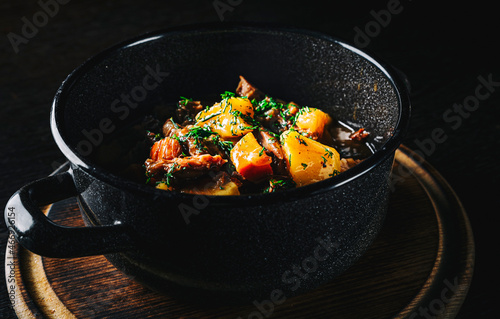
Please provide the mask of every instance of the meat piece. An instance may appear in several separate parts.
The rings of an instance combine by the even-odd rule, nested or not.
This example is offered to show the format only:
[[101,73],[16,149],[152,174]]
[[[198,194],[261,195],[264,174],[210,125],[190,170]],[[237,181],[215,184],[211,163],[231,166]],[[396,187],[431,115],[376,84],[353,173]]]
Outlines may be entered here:
[[[203,148],[206,152],[207,153],[211,155],[219,155],[224,158],[227,159],[229,158],[229,153],[230,149],[223,149],[221,145],[224,141],[214,135],[208,138],[201,141]],[[231,145],[232,147],[232,144],[228,144]]]
[[264,98],[264,94],[258,89],[248,82],[244,77],[240,75],[240,77],[239,75],[240,81],[236,89],[236,94],[242,97],[245,96],[249,99],[251,100],[253,99],[260,100]]
[[178,140],[170,137],[166,137],[156,142],[155,142],[151,149],[150,154],[150,158],[155,161],[162,160],[170,160],[181,155],[182,151],[181,145]]
[[350,135],[351,140],[354,140],[361,141],[369,136],[369,134],[370,133],[366,132],[364,128],[360,128],[360,129]]
[[191,137],[182,136],[181,139],[189,155],[193,156],[205,154],[215,155],[219,155],[223,157],[228,157],[216,144],[212,138],[199,139]]
[[274,176],[269,181],[269,187],[264,191],[270,193],[285,189],[294,188],[297,184],[291,179],[287,176],[282,176],[276,175]]
[[212,170],[219,170],[221,166],[228,162],[219,155],[214,156],[207,154],[201,154],[203,155],[198,155],[186,157],[179,157],[168,160],[163,160],[155,161],[151,159],[146,160],[145,165],[147,174],[156,178],[157,179],[159,174],[163,174],[166,173],[173,177],[186,178],[186,179],[198,177]]
[[283,154],[280,143],[279,142],[277,138],[272,135],[270,133],[263,130],[260,130],[257,135],[260,144],[275,155],[278,159],[282,160],[283,158]]
[[342,158],[340,161],[340,171],[343,172],[355,166],[361,162],[363,161],[359,159],[347,158]]
[[203,145],[205,144],[201,142],[195,138],[191,137],[184,137],[183,135],[182,140],[187,149],[188,153],[192,156],[196,156],[208,153],[208,149]]
[[202,111],[204,107],[203,106],[200,101],[193,101],[189,99],[183,99],[179,101],[177,111],[177,117],[180,123],[186,124],[190,124],[194,123],[195,115],[201,111]]
[[199,141],[196,138],[187,136],[190,131],[193,127],[193,125],[188,125],[184,127],[181,127],[174,122],[170,118],[163,124],[163,135],[166,137],[174,137],[178,138],[181,142],[182,147],[192,156],[196,155],[207,154],[209,150]]
[[283,152],[281,146],[279,142],[279,138],[275,137],[270,133],[261,129],[256,135],[259,142],[265,149],[269,151],[273,154],[272,158],[273,158],[272,164],[271,164],[274,174],[283,175],[289,174],[288,172],[284,158]]
[[146,140],[148,144],[153,145],[156,141],[157,143],[157,134],[154,133],[149,131],[149,132],[146,133]]
[[162,128],[162,132],[165,137],[171,137],[177,134],[181,129],[171,118],[166,120]]
[[207,154],[201,154],[203,155],[198,155],[181,158],[176,158],[171,161],[168,165],[172,165],[176,167],[176,172],[178,177],[185,178],[191,178],[199,176],[206,173],[211,170],[219,170],[221,166],[228,162],[219,155],[214,156]]
[[277,134],[280,134],[285,131],[289,128],[289,124],[285,118],[284,119],[279,109],[271,108],[264,113],[263,116],[256,116],[256,120],[260,122],[262,126]]

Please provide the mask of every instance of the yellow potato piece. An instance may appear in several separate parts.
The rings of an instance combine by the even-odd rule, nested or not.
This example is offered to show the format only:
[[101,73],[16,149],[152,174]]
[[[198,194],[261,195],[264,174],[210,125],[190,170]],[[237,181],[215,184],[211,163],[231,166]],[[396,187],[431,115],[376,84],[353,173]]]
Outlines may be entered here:
[[240,195],[239,189],[236,183],[235,183],[231,181],[223,185],[222,188],[213,189],[212,191],[207,193],[207,195],[229,196],[232,195]]
[[215,104],[207,110],[199,112],[195,118],[197,126],[209,126],[211,130],[217,133],[224,139],[232,139],[243,136],[253,130],[253,126],[242,118],[242,116],[248,116],[253,118],[254,114],[253,107],[249,99],[244,98],[232,97]]
[[297,186],[303,186],[323,180],[338,174],[340,171],[340,155],[334,148],[323,144],[314,140],[301,135],[298,131],[289,130],[282,133],[281,140],[284,153],[289,155],[286,158],[287,165],[289,172]]
[[238,111],[245,115],[249,116],[253,118],[254,114],[254,111],[253,106],[250,100],[246,98],[236,97],[230,97],[232,98],[225,99],[221,101],[220,106],[223,109],[225,109],[225,112],[228,113],[235,111]]
[[165,182],[161,182],[156,185],[157,190],[158,189],[160,189],[170,191],[174,189],[170,186],[168,186]]
[[236,195],[240,195],[239,188],[237,184],[232,181],[230,181],[219,187],[212,182],[214,181],[209,181],[205,184],[202,184],[197,187],[189,187],[181,189],[181,192],[193,194],[212,195],[225,196]]
[[318,109],[314,108],[304,107],[299,112],[296,119],[296,124],[299,130],[303,131],[309,134],[311,137],[320,138],[322,137],[325,127],[330,124],[332,120],[330,116],[326,113]]

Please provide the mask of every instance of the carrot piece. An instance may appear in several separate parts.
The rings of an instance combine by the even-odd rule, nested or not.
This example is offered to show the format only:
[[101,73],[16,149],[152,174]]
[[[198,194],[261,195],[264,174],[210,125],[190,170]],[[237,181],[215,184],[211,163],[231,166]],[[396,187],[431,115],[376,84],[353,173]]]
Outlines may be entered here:
[[253,182],[257,182],[263,179],[264,177],[273,173],[271,165],[272,161],[272,158],[264,152],[264,148],[259,144],[252,132],[250,132],[241,138],[234,146],[230,154],[231,159],[236,169],[236,171],[246,179]]
[[155,161],[162,160],[170,160],[177,157],[182,153],[182,149],[180,144],[178,140],[170,137],[166,137],[162,139],[154,143],[154,144],[151,148],[150,154],[150,158]]

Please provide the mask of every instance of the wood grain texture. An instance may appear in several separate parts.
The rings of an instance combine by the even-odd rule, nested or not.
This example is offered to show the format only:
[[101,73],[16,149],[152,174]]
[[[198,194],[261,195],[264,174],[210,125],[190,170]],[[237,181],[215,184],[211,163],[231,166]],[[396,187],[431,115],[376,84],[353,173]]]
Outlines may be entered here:
[[[406,178],[395,185],[395,190],[391,195],[390,208],[381,233],[366,253],[345,273],[328,284],[306,294],[287,299],[281,305],[271,305],[261,300],[255,301],[264,306],[260,309],[255,304],[239,305],[209,305],[177,300],[165,295],[151,291],[123,275],[103,256],[63,259],[40,257],[21,249],[22,254],[18,256],[22,272],[29,271],[30,275],[22,274],[20,286],[29,307],[34,315],[42,314],[50,318],[68,312],[78,318],[262,318],[272,314],[272,318],[353,318],[424,317],[424,313],[441,318],[453,317],[460,307],[469,286],[474,262],[474,243],[466,215],[453,192],[435,171],[407,156],[404,152],[412,153],[407,149],[398,152],[393,172]],[[62,225],[83,226],[77,204],[72,198],[52,205],[47,213],[51,219]],[[58,299],[53,297],[47,290],[52,290]],[[59,299],[65,307],[57,306]]]

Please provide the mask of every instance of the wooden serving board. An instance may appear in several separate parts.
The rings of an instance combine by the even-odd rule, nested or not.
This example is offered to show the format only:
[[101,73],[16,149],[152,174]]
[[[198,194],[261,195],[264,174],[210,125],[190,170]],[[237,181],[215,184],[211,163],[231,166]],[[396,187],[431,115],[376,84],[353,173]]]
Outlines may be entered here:
[[[472,232],[465,212],[459,200],[444,179],[427,163],[410,150],[403,146],[397,151],[393,172],[393,188],[388,215],[380,234],[366,253],[346,272],[328,284],[306,294],[287,299],[278,306],[266,299],[243,305],[205,304],[189,303],[149,290],[122,274],[102,256],[67,259],[46,258],[30,253],[16,244],[13,251],[7,251],[6,264],[12,262],[14,266],[5,268],[15,270],[15,291],[10,293],[14,299],[14,309],[19,318],[253,318],[426,318],[430,317],[449,318],[456,315],[467,293],[472,276],[474,261],[474,246]],[[46,214],[57,223],[70,226],[84,226],[75,199],[69,199],[46,207]]]

